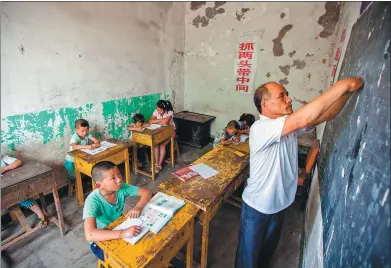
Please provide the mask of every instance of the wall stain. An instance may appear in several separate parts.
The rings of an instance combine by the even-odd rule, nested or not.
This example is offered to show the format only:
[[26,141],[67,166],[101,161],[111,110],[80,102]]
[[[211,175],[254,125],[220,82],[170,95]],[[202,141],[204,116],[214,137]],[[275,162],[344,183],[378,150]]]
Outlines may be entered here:
[[280,18],[283,19],[286,15],[283,11],[280,15]]
[[200,8],[204,5],[206,4],[206,2],[200,1],[201,2],[195,1],[191,2],[191,4],[190,9],[192,10],[196,10]]
[[298,99],[294,97],[293,99],[298,102],[304,105],[305,104],[309,103],[308,102],[304,100]]
[[156,22],[152,20],[148,23],[155,28],[160,30],[161,29],[161,25]]
[[174,48],[174,52],[180,55],[180,56],[184,56],[184,51],[178,51],[175,49]]
[[305,61],[303,60],[295,59],[297,60],[294,60],[292,65],[290,66],[295,67],[297,68],[295,69],[303,69],[306,65]]
[[287,24],[289,25],[285,25],[280,31],[277,38],[273,39],[273,53],[275,57],[281,56],[284,54],[284,50],[281,41],[288,31],[292,29],[293,25],[291,24]]
[[322,63],[325,64],[326,64],[326,59],[322,59]]
[[286,76],[284,79],[280,79],[279,82],[280,84],[284,86],[289,84],[289,82]]
[[323,28],[319,35],[322,38],[326,38],[332,35],[339,20],[340,12],[340,7],[341,5],[337,2],[326,2],[325,5],[326,13],[319,17],[318,24],[320,24]]
[[215,4],[214,8],[217,8],[224,5],[226,2],[225,1],[221,1],[219,2],[214,2],[214,6]]
[[209,20],[204,16],[196,15],[198,16],[194,18],[192,23],[196,28],[203,27],[207,26],[209,24]]
[[218,8],[224,4],[226,3],[220,4],[217,2],[215,2],[215,6],[213,8],[211,7],[207,7],[205,10],[205,16],[196,15],[198,16],[194,18],[192,23],[196,28],[203,27],[209,25],[209,21],[213,19],[216,15],[225,13],[225,9],[223,8]]
[[279,66],[280,69],[282,73],[283,73],[287,76],[289,75],[290,67],[292,66],[288,65],[283,65],[285,66]]
[[305,57],[313,57],[314,55],[315,54],[306,53]]
[[293,57],[296,53],[295,49],[294,51],[293,51],[288,54],[290,56],[288,57]]
[[25,50],[24,46],[21,44],[18,48],[21,53],[24,54]]
[[241,8],[240,13],[237,11],[236,13],[236,17],[238,21],[241,21],[244,17],[245,13],[246,13],[251,9],[247,8]]
[[[308,73],[307,77],[310,81],[311,77],[311,73]],[[313,90],[312,88],[311,90]]]
[[271,76],[270,72],[267,72],[266,77],[270,78],[269,77]]

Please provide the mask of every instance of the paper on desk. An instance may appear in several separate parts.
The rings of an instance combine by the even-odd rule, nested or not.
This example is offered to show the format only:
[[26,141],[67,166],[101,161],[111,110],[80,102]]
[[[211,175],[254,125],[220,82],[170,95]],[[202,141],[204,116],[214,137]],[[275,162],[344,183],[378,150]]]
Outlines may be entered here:
[[109,141],[101,141],[100,143],[101,147],[103,147],[107,149],[110,148],[114,147],[118,144],[107,142]]
[[150,228],[145,224],[145,220],[144,220],[140,218],[130,218],[132,219],[127,219],[122,223],[112,230],[123,230],[128,228],[132,226],[139,226],[142,228],[141,229],[140,233],[136,236],[128,238],[122,238],[126,241],[132,244],[133,245],[137,242],[148,232]]
[[101,145],[100,147],[93,149],[81,149],[81,151],[85,152],[91,155],[95,155],[106,150],[107,149],[111,148],[116,146],[117,144],[112,143],[105,141],[101,141],[100,145]]
[[202,163],[194,165],[188,167],[190,168],[190,169],[198,173],[202,178],[207,179],[216,175],[219,173],[218,171],[210,167],[203,163]]
[[147,126],[148,129],[153,130],[157,129],[161,127],[161,125],[155,124],[151,124],[148,128]]

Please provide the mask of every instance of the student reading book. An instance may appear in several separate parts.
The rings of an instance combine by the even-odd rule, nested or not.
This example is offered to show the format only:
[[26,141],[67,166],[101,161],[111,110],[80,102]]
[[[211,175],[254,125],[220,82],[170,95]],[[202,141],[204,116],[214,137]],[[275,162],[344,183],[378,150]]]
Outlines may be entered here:
[[172,196],[170,196],[160,192],[158,192],[143,209],[140,215],[137,219],[127,219],[113,230],[122,230],[130,227],[131,226],[137,225],[141,227],[141,232],[136,236],[128,238],[122,238],[133,245],[139,241],[149,230],[153,233],[156,234],[169,222],[177,210],[178,210],[185,205],[184,201]]

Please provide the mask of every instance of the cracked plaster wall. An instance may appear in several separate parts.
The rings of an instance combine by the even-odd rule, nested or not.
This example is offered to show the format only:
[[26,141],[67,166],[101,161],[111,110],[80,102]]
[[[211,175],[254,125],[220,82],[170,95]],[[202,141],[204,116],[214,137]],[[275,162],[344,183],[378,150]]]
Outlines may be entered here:
[[[37,159],[49,163],[61,164],[65,156],[75,120],[82,117],[90,122],[92,131],[99,135],[125,140],[128,136],[127,127],[134,113],[141,112],[148,118],[152,114],[156,101],[162,98],[170,98],[173,92],[183,92],[183,59],[178,58],[174,50],[183,52],[184,40],[184,15],[175,14],[179,9],[183,14],[183,3],[138,2],[94,2],[1,2],[1,153],[11,153],[17,151],[16,155],[24,159]],[[176,93],[176,107],[183,107],[183,95]],[[176,63],[171,67],[175,57]]]
[[218,116],[212,126],[212,135],[224,127],[229,120],[236,119],[244,112],[257,114],[251,95],[235,93],[234,66],[235,49],[238,44],[238,38],[245,32],[258,32],[261,36],[258,64],[254,87],[269,81],[276,81],[284,84],[292,97],[294,109],[317,96],[325,89],[329,72],[328,66],[332,49],[333,38],[339,18],[339,5],[325,2],[269,2],[218,2],[187,2],[185,19],[186,23],[185,46],[185,110]]

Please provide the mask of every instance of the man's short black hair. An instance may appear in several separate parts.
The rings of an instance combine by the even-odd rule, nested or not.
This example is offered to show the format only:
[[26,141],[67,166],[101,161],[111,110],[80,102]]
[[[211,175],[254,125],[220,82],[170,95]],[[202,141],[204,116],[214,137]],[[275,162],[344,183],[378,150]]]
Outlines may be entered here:
[[88,121],[87,121],[83,119],[78,119],[75,123],[75,128],[84,127],[88,127],[89,129],[89,125]]
[[133,119],[134,123],[141,122],[143,125],[145,121],[145,120],[144,116],[141,114],[135,114],[133,117]]
[[93,166],[92,171],[91,169],[92,179],[93,179],[95,183],[103,181],[104,177],[104,172],[105,172],[112,169],[116,166],[115,164],[109,161],[101,161],[103,162],[99,162]]

